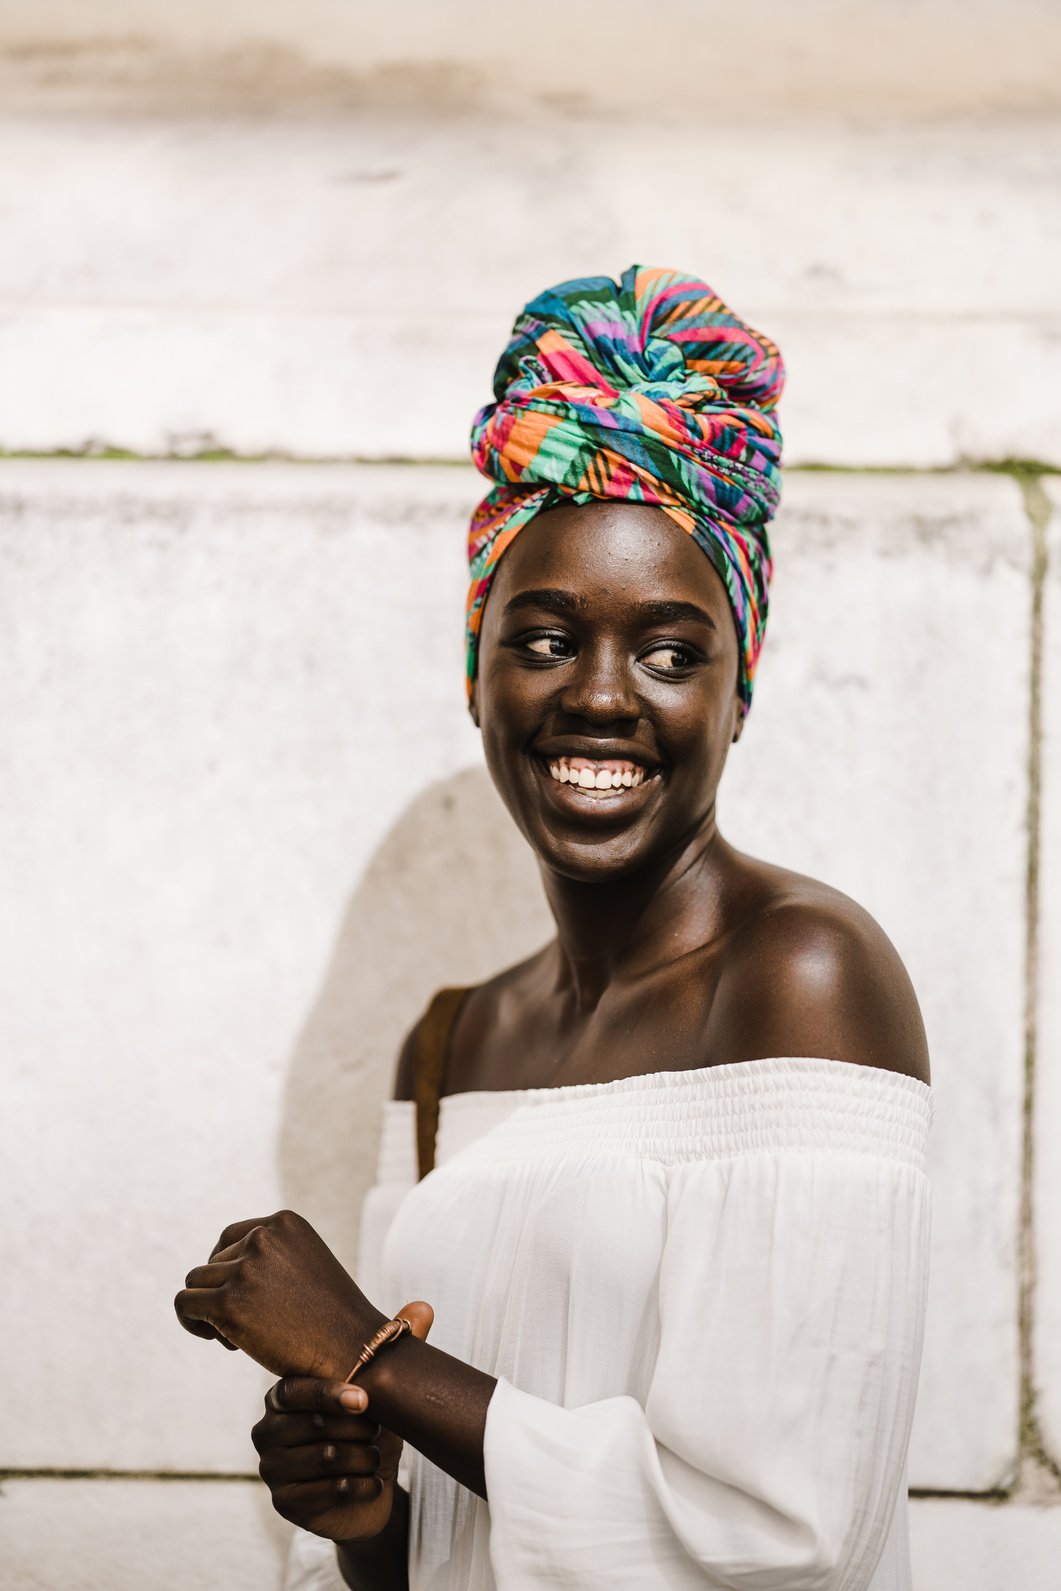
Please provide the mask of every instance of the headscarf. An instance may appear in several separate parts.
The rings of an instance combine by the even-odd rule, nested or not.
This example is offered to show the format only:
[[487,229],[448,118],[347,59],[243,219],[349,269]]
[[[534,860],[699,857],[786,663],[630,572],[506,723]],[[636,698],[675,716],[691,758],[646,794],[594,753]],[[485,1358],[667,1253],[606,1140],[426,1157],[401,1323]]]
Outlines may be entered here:
[[702,548],[723,580],[735,621],[740,650],[739,691],[746,714],[765,627],[771,560],[767,526],[779,503],[781,435],[774,411],[784,383],[784,365],[776,345],[742,321],[698,278],[672,270],[632,265],[617,284],[606,276],[574,279],[547,290],[525,306],[494,372],[494,401],[478,412],[471,431],[472,458],[479,470],[496,483],[471,517],[468,547],[471,576],[466,622],[468,688],[474,679],[483,609],[500,557],[534,514],[563,501],[619,500],[658,505]]

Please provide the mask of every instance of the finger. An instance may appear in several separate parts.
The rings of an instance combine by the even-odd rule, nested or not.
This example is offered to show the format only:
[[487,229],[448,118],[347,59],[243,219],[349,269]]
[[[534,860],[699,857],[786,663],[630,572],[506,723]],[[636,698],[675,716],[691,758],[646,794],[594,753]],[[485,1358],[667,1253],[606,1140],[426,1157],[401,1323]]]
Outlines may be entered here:
[[220,1263],[212,1261],[208,1264],[195,1267],[187,1274],[185,1281],[185,1289],[214,1289],[220,1287],[233,1278],[239,1267],[234,1263]]
[[426,1340],[434,1321],[434,1310],[430,1304],[422,1300],[417,1300],[403,1306],[398,1312],[398,1316],[409,1319],[411,1327],[411,1334],[419,1340]]
[[212,1325],[204,1321],[186,1319],[182,1317],[180,1322],[186,1331],[205,1340],[218,1342],[227,1349],[234,1352],[238,1350],[237,1345],[227,1339]]
[[304,1412],[344,1416],[361,1412],[367,1404],[367,1395],[359,1389],[360,1398],[358,1407],[340,1401],[345,1393],[349,1395],[355,1390],[344,1381],[294,1376],[288,1376],[277,1382],[266,1395],[266,1407],[277,1413]]
[[317,1443],[317,1444],[269,1451],[261,1456],[259,1466],[261,1477],[269,1486],[300,1484],[322,1479],[344,1476],[359,1478],[376,1475],[382,1458],[379,1449],[369,1444],[337,1443]]
[[211,1252],[211,1261],[224,1251],[236,1245],[250,1232],[256,1228],[267,1224],[271,1218],[255,1218],[234,1223],[225,1228]]
[[376,1421],[356,1415],[342,1414],[329,1416],[307,1413],[280,1414],[268,1411],[252,1430],[251,1439],[257,1451],[261,1453],[268,1449],[315,1445],[327,1442],[354,1443],[374,1443],[381,1429]]
[[339,1504],[350,1504],[375,1501],[384,1493],[384,1483],[379,1476],[361,1477],[340,1476],[333,1478],[289,1485],[280,1484],[270,1489],[274,1508],[283,1517],[297,1524],[302,1520],[312,1520],[315,1515],[323,1513]]
[[234,1352],[237,1345],[228,1340],[216,1324],[212,1316],[218,1305],[220,1294],[218,1289],[193,1289],[185,1288],[178,1293],[174,1300],[175,1310],[184,1329],[195,1335],[211,1340],[216,1340]]

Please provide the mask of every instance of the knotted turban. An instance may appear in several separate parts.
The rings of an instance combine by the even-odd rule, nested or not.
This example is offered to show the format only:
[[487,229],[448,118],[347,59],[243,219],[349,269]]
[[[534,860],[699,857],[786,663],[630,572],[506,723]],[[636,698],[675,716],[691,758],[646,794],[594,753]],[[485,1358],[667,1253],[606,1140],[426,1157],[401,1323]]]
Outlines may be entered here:
[[524,307],[494,373],[494,400],[477,414],[471,433],[472,460],[495,483],[472,517],[469,533],[470,586],[466,622],[468,685],[474,680],[483,609],[499,560],[520,529],[536,514],[563,501],[619,500],[657,505],[702,548],[723,580],[734,617],[740,650],[739,694],[747,713],[766,620],[771,559],[767,526],[779,503],[781,435],[774,411],[784,383],[784,365],[775,344],[740,320],[706,284],[682,272],[632,265],[617,284],[608,277],[579,278],[548,289]]

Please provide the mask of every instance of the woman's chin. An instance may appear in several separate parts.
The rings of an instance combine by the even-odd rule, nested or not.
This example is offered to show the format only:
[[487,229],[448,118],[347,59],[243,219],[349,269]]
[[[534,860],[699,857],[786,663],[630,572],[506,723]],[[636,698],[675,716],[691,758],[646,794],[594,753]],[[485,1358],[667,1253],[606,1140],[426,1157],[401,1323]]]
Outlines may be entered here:
[[591,883],[610,883],[630,876],[653,863],[655,848],[649,845],[645,834],[629,833],[586,835],[559,834],[536,825],[531,830],[523,829],[541,865],[550,872],[576,882]]

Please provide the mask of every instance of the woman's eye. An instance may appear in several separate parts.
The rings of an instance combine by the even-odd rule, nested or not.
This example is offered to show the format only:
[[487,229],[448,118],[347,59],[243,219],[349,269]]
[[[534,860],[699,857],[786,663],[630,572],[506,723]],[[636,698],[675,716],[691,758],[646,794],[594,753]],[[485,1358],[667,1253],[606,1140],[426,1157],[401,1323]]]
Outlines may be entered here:
[[641,662],[662,672],[675,672],[689,670],[697,660],[695,654],[686,646],[676,643],[668,643],[657,646],[647,653],[642,655]]
[[528,638],[524,643],[527,650],[537,655],[552,658],[560,658],[570,656],[571,643],[565,637],[557,635],[536,635]]

